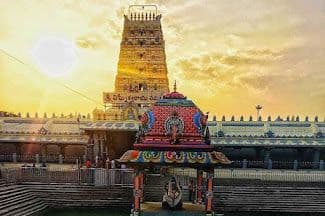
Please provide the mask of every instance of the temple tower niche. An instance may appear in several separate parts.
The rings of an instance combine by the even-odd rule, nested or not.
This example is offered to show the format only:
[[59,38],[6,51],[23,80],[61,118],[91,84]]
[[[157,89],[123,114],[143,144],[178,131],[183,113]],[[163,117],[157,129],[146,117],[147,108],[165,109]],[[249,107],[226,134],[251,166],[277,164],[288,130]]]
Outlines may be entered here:
[[124,16],[124,27],[123,31],[116,77],[115,80],[115,91],[111,93],[104,93],[103,98],[105,103],[112,104],[112,108],[122,110],[122,115],[120,119],[127,119],[135,114],[140,115],[151,105],[163,95],[169,91],[169,83],[167,75],[167,70],[165,50],[165,43],[163,37],[161,22],[161,16],[158,12],[156,5],[131,5],[128,10],[128,14]]

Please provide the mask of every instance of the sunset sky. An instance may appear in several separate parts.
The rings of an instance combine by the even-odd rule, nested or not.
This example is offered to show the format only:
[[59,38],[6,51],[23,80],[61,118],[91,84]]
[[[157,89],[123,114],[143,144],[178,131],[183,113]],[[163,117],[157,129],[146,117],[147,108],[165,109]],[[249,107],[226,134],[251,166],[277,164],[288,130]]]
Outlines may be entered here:
[[[100,104],[88,100],[62,86],[68,86],[97,101],[102,102],[102,91],[113,91],[123,24],[123,15],[130,4],[154,3],[159,6],[162,19],[170,83],[177,79],[179,91],[193,100],[203,110],[217,115],[218,120],[222,115],[231,116],[255,116],[255,105],[260,103],[263,107],[262,113],[264,118],[269,115],[285,117],[289,115],[311,116],[318,115],[322,120],[325,115],[325,0],[307,0],[247,0],[243,1],[213,0],[191,1],[187,0],[155,1],[126,1],[90,0],[86,1],[68,0],[0,0],[0,102],[0,110],[26,113],[45,112],[68,113],[72,112],[91,113],[95,107],[100,108]],[[47,52],[51,58],[62,63],[62,71],[54,75],[36,61],[45,56],[41,52]],[[52,44],[43,45],[53,38],[59,41],[63,47],[71,51],[68,56],[60,56],[60,46]],[[12,55],[26,64],[21,64],[6,54]]]

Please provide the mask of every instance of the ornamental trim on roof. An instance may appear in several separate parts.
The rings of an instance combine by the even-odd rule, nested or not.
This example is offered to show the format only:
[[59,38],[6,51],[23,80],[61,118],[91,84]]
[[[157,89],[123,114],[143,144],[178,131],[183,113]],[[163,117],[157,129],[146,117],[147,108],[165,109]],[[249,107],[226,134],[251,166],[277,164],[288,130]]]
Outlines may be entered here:
[[124,153],[118,161],[118,162],[123,163],[127,163],[146,164],[150,163],[157,164],[174,164],[182,166],[198,166],[205,165],[230,164],[231,162],[223,153],[214,151],[212,152],[197,152],[193,151],[189,152],[179,151],[154,151],[146,150],[142,151],[134,150],[129,150]]

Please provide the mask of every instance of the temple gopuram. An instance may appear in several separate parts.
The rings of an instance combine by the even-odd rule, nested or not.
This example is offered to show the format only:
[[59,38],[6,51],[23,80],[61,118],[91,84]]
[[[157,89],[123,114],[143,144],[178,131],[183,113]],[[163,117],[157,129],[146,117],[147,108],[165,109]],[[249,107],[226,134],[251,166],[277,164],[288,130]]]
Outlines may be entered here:
[[[89,158],[93,160],[97,157],[119,158],[126,151],[133,148],[133,143],[144,138],[136,135],[143,122],[148,122],[148,128],[152,123],[152,114],[147,110],[155,104],[160,104],[153,109],[159,109],[169,98],[160,98],[169,92],[168,72],[166,63],[165,46],[162,29],[162,16],[158,11],[156,6],[139,6],[135,5],[130,7],[124,18],[124,27],[122,36],[114,92],[103,92],[103,101],[106,106],[104,110],[96,109],[92,112],[94,117],[77,115],[64,115],[58,116],[54,114],[50,117],[37,114],[31,116],[28,112],[24,117],[20,114],[7,115],[0,112],[0,144],[1,160],[6,161],[37,155],[56,161],[59,158]],[[209,147],[222,152],[236,165],[236,161],[287,161],[307,162],[313,165],[309,168],[325,169],[321,162],[325,159],[325,122],[318,117],[302,119],[298,116],[278,117],[274,119],[270,117],[264,118],[260,115],[257,119],[240,117],[227,118],[218,116],[211,119],[205,119],[208,130],[210,136]],[[150,133],[161,133],[154,125],[151,131],[142,141],[146,144],[151,137]],[[169,121],[177,121],[177,114]],[[197,128],[192,128],[191,133],[196,133]],[[241,162],[238,166],[245,167],[245,163]],[[179,100],[185,103],[190,103],[189,100]],[[176,133],[175,142],[179,139]],[[293,168],[291,164],[286,168]],[[134,145],[140,148],[141,144]],[[179,131],[183,128],[175,128]],[[141,128],[145,132],[146,128]]]
[[157,6],[153,5],[133,5],[129,7],[128,14],[124,16],[124,26],[123,31],[116,77],[115,80],[115,92],[103,92],[103,101],[110,109],[104,110],[94,109],[93,114],[94,120],[137,120],[140,115],[164,94],[169,91],[169,83],[167,75],[167,70],[165,50],[165,44],[162,31],[161,22],[161,16],[158,12]]

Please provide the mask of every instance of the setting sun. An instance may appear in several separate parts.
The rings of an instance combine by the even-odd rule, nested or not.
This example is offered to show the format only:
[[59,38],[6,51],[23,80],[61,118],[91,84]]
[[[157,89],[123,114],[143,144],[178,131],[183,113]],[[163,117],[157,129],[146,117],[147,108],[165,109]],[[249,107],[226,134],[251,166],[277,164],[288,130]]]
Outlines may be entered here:
[[45,73],[50,76],[56,77],[65,75],[72,71],[72,70],[77,63],[77,59],[76,50],[74,44],[70,41],[66,39],[62,38],[54,37],[44,37],[39,39],[33,48],[32,53],[33,58],[35,61],[41,72]]

